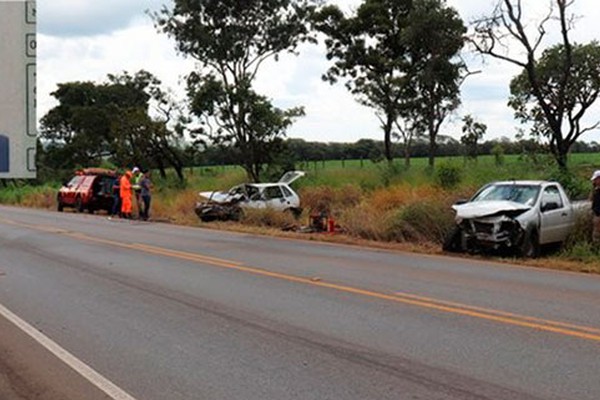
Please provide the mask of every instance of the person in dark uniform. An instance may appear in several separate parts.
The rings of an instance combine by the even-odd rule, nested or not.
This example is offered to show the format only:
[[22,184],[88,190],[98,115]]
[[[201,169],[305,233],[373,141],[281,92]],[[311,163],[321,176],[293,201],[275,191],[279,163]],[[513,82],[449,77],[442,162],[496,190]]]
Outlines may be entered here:
[[140,196],[142,201],[143,207],[141,213],[140,218],[146,221],[149,217],[149,213],[151,201],[151,195],[152,183],[150,179],[150,171],[146,171],[142,176],[142,178],[140,181],[140,189],[141,187]]
[[121,214],[120,185],[121,174],[117,173],[112,185],[113,205],[111,212],[111,216],[120,216]]
[[595,244],[600,244],[600,170],[596,170],[592,175],[591,180],[593,185],[592,200],[593,226],[593,240]]

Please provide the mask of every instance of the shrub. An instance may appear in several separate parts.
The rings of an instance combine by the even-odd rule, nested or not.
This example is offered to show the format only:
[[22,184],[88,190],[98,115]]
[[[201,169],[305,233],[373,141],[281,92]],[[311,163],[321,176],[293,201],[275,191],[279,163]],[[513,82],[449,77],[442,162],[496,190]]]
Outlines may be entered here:
[[290,212],[283,212],[271,208],[261,209],[251,209],[245,208],[243,214],[241,223],[246,225],[267,227],[281,229],[293,226],[298,225],[298,222]]
[[426,184],[417,186],[408,184],[402,184],[387,188],[374,191],[366,200],[372,207],[378,210],[389,210],[398,208],[408,204],[420,201],[424,199],[436,199],[444,194],[437,188]]
[[381,178],[384,186],[386,187],[401,179],[404,171],[405,171],[405,167],[402,165],[387,162],[383,166],[379,167],[380,171]]
[[586,198],[589,194],[591,189],[590,185],[589,180],[576,176],[574,173],[567,171],[555,169],[549,173],[549,180],[553,180],[561,183],[567,194],[571,199],[581,199]]
[[150,211],[150,218],[154,220],[160,220],[171,221],[184,224],[199,221],[194,211],[195,204],[199,200],[199,196],[195,190],[187,189],[189,190],[177,191],[169,190],[155,191],[152,197],[152,201]]
[[462,179],[462,169],[457,166],[449,164],[441,164],[438,168],[435,175],[435,180],[438,185],[445,189],[453,189],[457,187],[460,183]]
[[454,225],[454,220],[451,213],[447,212],[445,205],[438,202],[425,201],[421,202],[412,203],[396,211],[389,220],[386,235],[392,240],[402,241],[425,242],[442,243],[448,232]]
[[351,184],[347,184],[336,190],[335,203],[338,206],[342,208],[352,207],[358,205],[362,200],[364,196],[363,190],[359,187]]
[[564,249],[561,253],[562,258],[577,262],[589,264],[581,270],[583,271],[600,273],[600,250],[597,245],[589,242],[579,242]]
[[378,209],[366,202],[351,209],[347,209],[342,213],[339,221],[348,235],[371,240],[405,242],[426,242],[441,243],[454,222],[452,214],[446,211],[448,207],[440,202],[426,201],[417,201],[395,209]]
[[360,203],[363,197],[363,191],[358,186],[348,184],[338,188],[334,188],[326,186],[309,187],[305,187],[298,191],[301,199],[301,206],[309,211],[326,212],[336,212],[340,209],[356,206]]
[[500,143],[496,143],[493,147],[491,151],[491,152],[494,157],[495,165],[498,166],[503,166],[504,164],[504,148],[502,144]]
[[575,221],[575,224],[570,234],[565,242],[563,248],[568,249],[582,243],[590,243],[592,238],[592,216],[591,212],[583,212],[578,214]]
[[315,187],[307,187],[303,188],[298,192],[301,199],[301,206],[305,209],[321,212],[322,211],[326,212],[331,210],[335,202],[335,191],[333,188],[325,186],[319,186]]
[[385,213],[375,209],[365,204],[361,204],[354,207],[348,208],[341,212],[338,221],[348,235],[369,240],[389,240],[386,236],[386,218]]

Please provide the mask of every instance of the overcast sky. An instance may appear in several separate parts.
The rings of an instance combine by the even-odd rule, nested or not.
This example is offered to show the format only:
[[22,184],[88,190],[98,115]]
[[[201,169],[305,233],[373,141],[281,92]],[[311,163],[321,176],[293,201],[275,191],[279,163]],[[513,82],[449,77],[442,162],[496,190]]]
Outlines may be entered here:
[[[160,78],[166,86],[182,94],[182,77],[194,68],[193,62],[177,55],[174,50],[174,42],[164,35],[157,33],[146,10],[159,10],[163,4],[170,4],[170,0],[38,0],[38,116],[41,117],[56,104],[50,93],[56,89],[57,83],[77,81],[104,81],[108,73],[135,72],[143,68]],[[328,67],[322,46],[303,46],[299,57],[285,56],[277,63],[266,64],[260,72],[256,86],[258,91],[270,97],[277,106],[284,108],[303,105],[307,114],[290,129],[287,136],[312,141],[353,142],[361,138],[383,139],[378,121],[371,109],[358,105],[342,84],[332,86],[322,81],[321,76]],[[508,96],[508,82],[519,71],[507,63],[490,60],[483,65],[473,60],[470,69],[483,71],[469,78],[462,88],[462,106],[442,129],[442,133],[460,138],[461,116],[471,114],[488,126],[487,139],[505,136],[513,138],[518,126],[506,104]],[[580,17],[573,35],[575,41],[582,42],[598,39],[598,30],[595,26],[600,19],[600,8],[595,0],[576,0],[574,10]],[[475,17],[491,10],[494,0],[447,0],[447,4],[457,9],[466,24]],[[332,1],[347,11],[359,4],[360,0],[338,0]],[[543,11],[549,0],[535,0],[536,12]],[[586,135],[583,139],[600,141],[600,132],[596,131]],[[600,102],[594,113],[600,120]],[[527,6],[534,2],[524,1]]]

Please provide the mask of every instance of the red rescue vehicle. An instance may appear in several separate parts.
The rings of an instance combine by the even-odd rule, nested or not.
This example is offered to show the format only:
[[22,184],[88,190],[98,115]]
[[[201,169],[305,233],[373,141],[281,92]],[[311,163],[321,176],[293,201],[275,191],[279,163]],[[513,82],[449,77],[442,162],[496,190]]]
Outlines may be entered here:
[[91,213],[97,210],[105,210],[110,213],[113,205],[113,186],[117,178],[116,172],[110,170],[99,168],[86,168],[76,172],[69,182],[62,186],[57,195],[57,207],[58,211],[62,211],[66,207],[74,208],[77,212],[82,212],[86,210]]

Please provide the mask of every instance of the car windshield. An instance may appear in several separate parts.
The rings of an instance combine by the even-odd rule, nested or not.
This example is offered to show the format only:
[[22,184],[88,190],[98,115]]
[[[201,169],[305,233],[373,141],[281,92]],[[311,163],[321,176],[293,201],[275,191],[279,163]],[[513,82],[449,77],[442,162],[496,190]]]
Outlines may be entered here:
[[511,201],[530,206],[534,204],[541,188],[537,185],[498,184],[494,184],[487,187],[480,191],[472,200],[473,202],[480,201]]
[[83,178],[82,176],[78,175],[77,175],[73,177],[72,178],[65,186],[69,187],[73,187],[78,185]]

